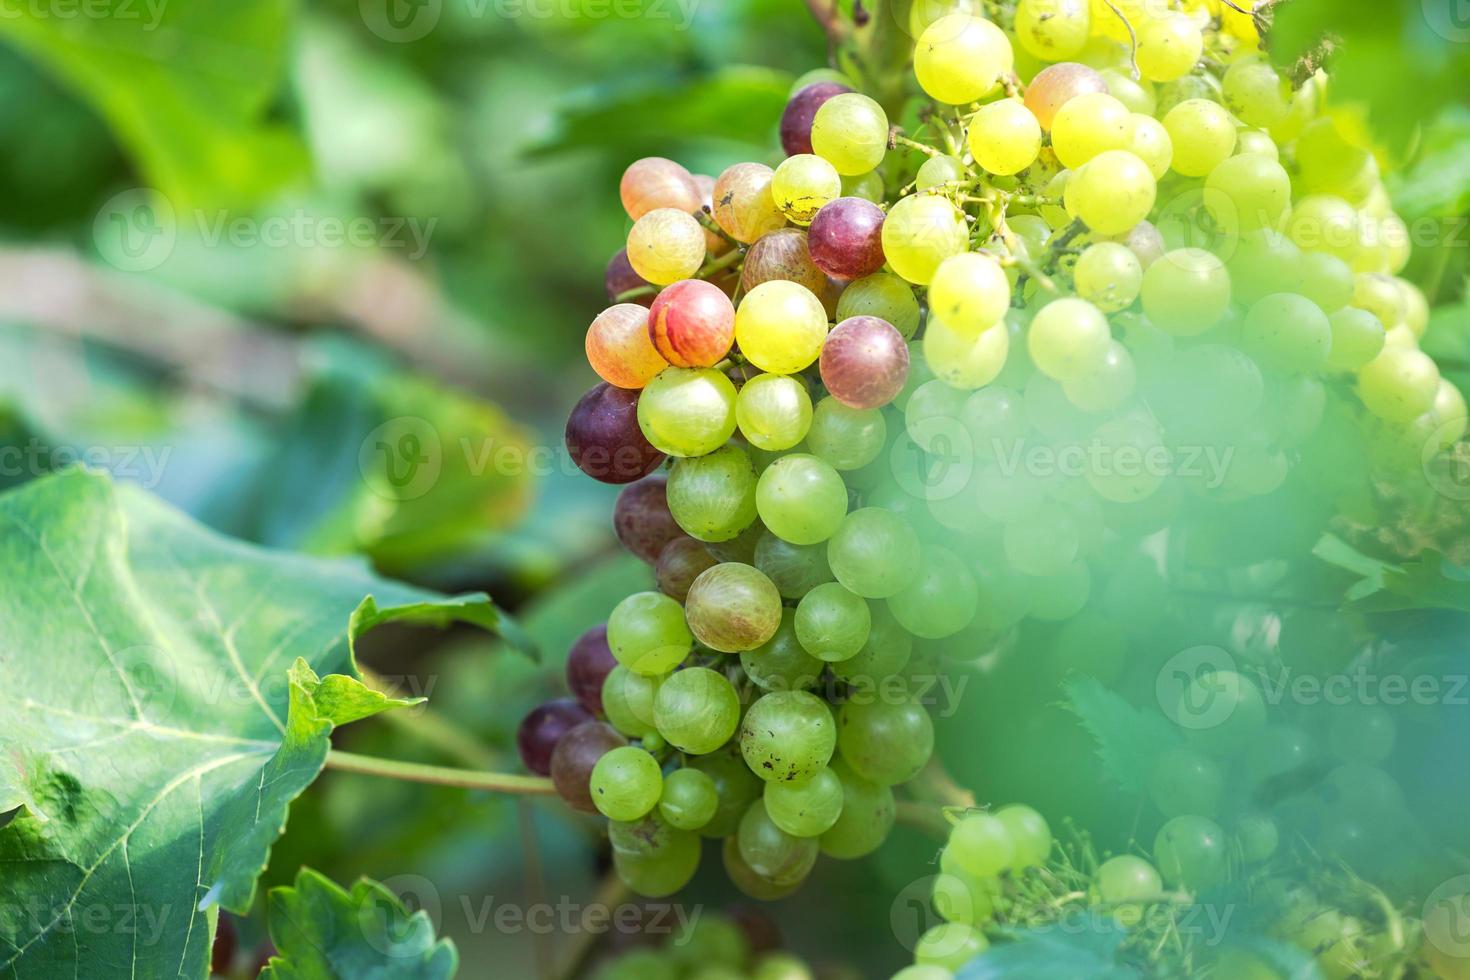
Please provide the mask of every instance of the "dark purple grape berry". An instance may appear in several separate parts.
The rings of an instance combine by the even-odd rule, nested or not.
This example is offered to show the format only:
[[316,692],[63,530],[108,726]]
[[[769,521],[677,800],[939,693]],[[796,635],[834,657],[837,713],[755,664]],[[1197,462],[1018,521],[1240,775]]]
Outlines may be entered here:
[[558,794],[570,807],[588,813],[598,813],[590,792],[590,776],[597,762],[611,749],[627,745],[628,741],[608,724],[597,721],[588,721],[567,732],[558,744],[551,760],[550,774]]
[[666,545],[685,534],[671,515],[666,498],[666,477],[655,475],[628,486],[620,493],[614,509],[613,524],[617,538],[629,553],[649,564],[655,564]]
[[238,952],[238,934],[233,915],[221,914],[218,920],[215,938],[211,954],[211,973],[224,976],[232,973]]
[[573,644],[568,655],[566,669],[566,678],[569,690],[587,711],[599,715],[604,713],[601,692],[607,676],[617,666],[617,662],[608,645],[606,624],[601,624],[586,631]]
[[783,147],[788,156],[813,153],[811,141],[811,130],[815,115],[823,104],[837,95],[850,92],[850,88],[834,82],[816,82],[801,89],[789,101],[783,113],[780,125],[780,136]]
[[517,745],[522,762],[529,771],[542,776],[549,776],[551,771],[551,759],[557,745],[570,730],[585,722],[593,720],[587,709],[575,700],[565,698],[549,701],[532,710],[522,721],[517,731]]
[[881,269],[885,261],[882,239],[884,212],[874,203],[855,197],[841,197],[823,206],[811,224],[808,234],[808,248],[812,261],[829,276],[844,280],[854,280],[868,276]]
[[718,563],[703,543],[691,537],[683,537],[670,542],[660,554],[656,567],[656,578],[659,589],[665,594],[682,602],[686,599],[693,581],[703,572]]
[[859,316],[844,320],[829,333],[820,357],[819,366],[821,377],[830,394],[844,405],[856,409],[874,409],[889,404],[903,389],[909,371],[909,350],[900,332],[885,320],[871,316]]
[[[609,302],[618,302],[617,297],[628,291],[651,285],[634,271],[628,259],[626,248],[619,250],[607,264],[605,272],[605,287]],[[656,294],[651,290],[648,294],[627,301],[650,308]]]
[[604,483],[615,484],[631,483],[649,474],[661,464],[665,457],[649,443],[639,426],[637,415],[638,392],[614,387],[602,382],[584,395],[571,412],[565,430],[566,445],[572,459],[584,473]]

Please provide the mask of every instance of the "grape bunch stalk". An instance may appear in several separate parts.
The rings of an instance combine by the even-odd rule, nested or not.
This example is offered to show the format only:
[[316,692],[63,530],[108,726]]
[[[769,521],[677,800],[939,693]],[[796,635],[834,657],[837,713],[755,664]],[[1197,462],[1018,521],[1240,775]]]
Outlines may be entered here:
[[[878,6],[869,16],[900,18],[913,43],[910,75],[874,99],[848,74],[822,68],[797,81],[779,127],[780,159],[737,163],[711,179],[661,157],[633,162],[618,189],[632,228],[605,275],[610,305],[590,323],[585,354],[602,381],[576,404],[565,428],[569,455],[593,479],[624,486],[612,519],[620,542],[655,570],[658,590],[630,595],[570,650],[568,699],[541,706],[521,726],[522,758],[576,809],[606,815],[616,870],[636,892],[667,896],[693,877],[705,838],[721,839],[729,878],[759,900],[792,894],[822,854],[848,860],[872,853],[895,825],[898,790],[926,770],[935,742],[926,679],[994,652],[1025,622],[1059,624],[1071,648],[1053,667],[1113,680],[1125,669],[1119,594],[1161,574],[1152,541],[1217,554],[1220,525],[1239,528],[1236,551],[1286,546],[1261,513],[1287,511],[1310,530],[1357,511],[1375,486],[1410,484],[1466,434],[1466,401],[1417,344],[1429,321],[1426,295],[1400,275],[1411,257],[1407,231],[1388,203],[1371,140],[1320,69],[1299,81],[1273,66],[1262,46],[1262,20],[1223,0],[1027,0],[1001,4],[954,0]],[[973,892],[988,874],[978,834],[998,834],[1005,815],[967,820],[953,849]],[[1042,846],[1033,811],[1013,811],[1019,852]],[[1220,577],[1259,558],[1216,554]]]

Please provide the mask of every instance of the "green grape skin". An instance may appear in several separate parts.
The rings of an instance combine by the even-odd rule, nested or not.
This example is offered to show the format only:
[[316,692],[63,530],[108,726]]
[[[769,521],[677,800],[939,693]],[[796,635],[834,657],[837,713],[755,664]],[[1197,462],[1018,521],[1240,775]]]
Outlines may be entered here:
[[645,437],[659,451],[674,457],[702,456],[714,451],[726,443],[734,432],[736,391],[730,380],[721,372],[708,368],[671,368],[663,371],[645,387],[638,401],[638,420]]
[[1276,143],[1269,133],[1263,130],[1246,128],[1239,131],[1237,140],[1236,155],[1250,153],[1261,154],[1280,161],[1280,150]]
[[1234,839],[1243,861],[1249,864],[1257,864],[1265,861],[1274,855],[1279,844],[1279,830],[1275,821],[1268,816],[1261,814],[1246,814],[1237,822],[1234,833]]
[[966,873],[981,879],[993,877],[1012,866],[1015,860],[1015,845],[1005,824],[992,814],[982,812],[965,816],[952,830],[945,849],[947,858]]
[[694,768],[685,767],[673,771],[664,778],[662,793],[658,802],[659,815],[671,826],[683,831],[698,831],[707,826],[716,813],[719,803],[719,797],[715,781],[706,773]]
[[1280,293],[1306,293],[1303,288],[1307,272],[1307,257],[1291,240],[1271,229],[1260,229],[1243,233],[1227,263],[1234,301],[1249,307],[1269,295]]
[[867,507],[849,513],[827,544],[827,563],[837,581],[849,591],[866,599],[885,599],[902,590],[918,570],[920,551],[918,536],[903,519],[885,510]]
[[1108,411],[1124,404],[1133,393],[1136,385],[1136,370],[1133,359],[1124,345],[1117,341],[1111,341],[1101,364],[1093,373],[1063,382],[1063,389],[1069,402],[1081,410],[1094,413]]
[[951,182],[963,181],[966,177],[966,169],[964,163],[956,157],[948,155],[939,155],[928,158],[915,175],[915,190],[922,191]]
[[1219,764],[1209,757],[1184,746],[1177,746],[1162,753],[1154,765],[1149,782],[1150,795],[1155,804],[1167,818],[1191,814],[1213,815],[1218,811],[1224,788],[1224,776]]
[[1052,120],[1051,129],[1053,149],[1064,167],[1075,171],[1105,151],[1121,150],[1126,145],[1131,127],[1131,114],[1127,106],[1112,96],[1101,91],[1077,95],[1062,105]]
[[941,639],[956,634],[971,622],[978,607],[978,590],[973,574],[954,553],[938,546],[926,546],[921,549],[920,572],[913,582],[902,591],[887,599],[889,609],[902,627],[917,637],[928,639]]
[[1269,369],[1289,373],[1306,373],[1319,371],[1327,362],[1332,342],[1332,329],[1327,316],[1309,300],[1297,294],[1277,294],[1263,298],[1252,306],[1242,327],[1241,338],[1245,350],[1263,366]]
[[836,95],[821,105],[814,118],[811,130],[811,140],[814,152],[832,165],[840,176],[856,176],[872,171],[883,161],[889,138],[889,121],[880,104],[868,97],[854,92]]
[[1202,249],[1186,248],[1168,252],[1146,270],[1140,295],[1145,313],[1153,324],[1176,336],[1193,336],[1207,331],[1221,320],[1229,310],[1231,291],[1229,272],[1218,257]]
[[701,573],[692,585],[685,603],[686,620],[696,639],[705,646],[720,653],[737,653],[761,647],[773,636],[779,624],[782,607],[781,597],[774,584],[754,566],[738,562],[723,562]]
[[932,756],[934,737],[933,723],[924,706],[910,701],[890,702],[876,698],[863,702],[849,701],[839,711],[837,744],[843,760],[853,771],[874,782],[890,786],[906,782],[919,773]]
[[728,836],[724,840],[721,850],[724,867],[728,878],[739,891],[751,898],[761,902],[773,902],[787,897],[802,887],[802,879],[790,884],[778,884],[754,871],[740,855],[738,841],[735,836]]
[[938,966],[955,972],[985,951],[989,944],[983,933],[971,926],[953,922],[945,922],[930,928],[919,939],[915,947],[916,966]]
[[942,872],[934,877],[931,899],[931,904],[937,914],[946,921],[975,925],[982,924],[993,917],[999,882],[994,879],[981,879],[967,874],[960,869],[941,862]]
[[654,727],[653,706],[658,690],[669,675],[643,675],[628,671],[624,677],[622,694],[628,711],[650,732]]
[[1142,76],[1149,81],[1158,82],[1172,81],[1191,73],[1203,52],[1204,38],[1200,29],[1190,17],[1182,14],[1168,14],[1149,19],[1138,33],[1136,59]]
[[684,532],[703,542],[716,543],[731,540],[756,522],[756,474],[748,454],[739,446],[725,445],[706,455],[676,460],[670,471],[666,488],[666,499],[671,515]]
[[628,822],[637,820],[648,814],[657,805],[663,786],[662,774],[656,760],[644,749],[632,746],[625,746],[611,749],[599,759],[591,774],[590,789],[594,803],[602,814],[612,820]]
[[1063,197],[1067,211],[1082,221],[1092,230],[1103,235],[1123,235],[1147,218],[1157,200],[1157,182],[1148,165],[1135,154],[1125,149],[1109,149],[1098,154],[1076,170],[1066,185]]
[[1285,233],[1306,252],[1323,252],[1351,264],[1356,257],[1360,238],[1359,217],[1352,205],[1338,197],[1327,195],[1310,195],[1296,201],[1288,217]]
[[1091,34],[1091,12],[1088,0],[1020,0],[1015,10],[1014,33],[1017,41],[1023,49],[1034,57],[1049,62],[1063,62],[1071,60],[1083,50]]
[[1091,303],[1103,313],[1119,312],[1132,305],[1142,288],[1143,270],[1137,255],[1124,245],[1111,242],[1100,242],[1086,248],[1078,259],[1074,271],[1074,286],[1079,298]]
[[632,675],[628,668],[619,664],[605,677],[601,693],[603,712],[611,726],[620,733],[630,738],[641,738],[652,730],[652,725],[639,719],[628,703],[627,692],[627,679]]
[[1133,855],[1119,855],[1104,862],[1099,866],[1094,879],[1094,887],[1097,897],[1104,903],[1113,906],[1114,917],[1127,926],[1137,924],[1142,918],[1142,909],[1129,903],[1157,900],[1163,890],[1163,883],[1159,873],[1148,861]]
[[763,472],[757,484],[756,497],[757,511],[766,528],[784,540],[797,545],[814,545],[825,541],[836,531],[847,512],[848,496],[842,478],[828,462],[811,454],[790,454],[779,459]]
[[801,599],[796,609],[795,628],[798,641],[809,654],[825,662],[838,662],[856,655],[868,638],[871,624],[870,613],[866,602],[834,581],[818,586]]
[[740,432],[751,445],[766,451],[777,452],[791,449],[806,437],[812,421],[813,409],[810,396],[801,381],[790,376],[762,374],[746,382],[739,391],[736,402],[736,420]]
[[1364,404],[1373,415],[1392,423],[1406,423],[1430,410],[1437,394],[1440,380],[1438,368],[1431,358],[1416,349],[1387,348],[1358,371],[1357,391]]
[[840,778],[828,767],[822,767],[810,779],[793,782],[767,782],[764,787],[764,803],[770,819],[783,831],[793,836],[809,838],[818,837],[830,829],[839,817],[843,807],[844,793]]
[[700,831],[701,836],[717,839],[730,837],[736,833],[741,818],[750,804],[760,797],[763,783],[748,768],[736,743],[731,742],[715,752],[689,759],[685,767],[702,772],[714,782],[718,797],[718,803],[714,815]]
[[922,344],[923,360],[936,379],[953,388],[965,391],[978,389],[994,381],[1004,369],[1010,351],[1010,333],[1004,321],[982,331],[978,337],[970,338],[950,330],[946,324],[936,318],[930,318]]
[[614,866],[620,878],[634,893],[651,898],[662,898],[678,891],[688,884],[698,867],[701,849],[698,835],[674,829],[657,816],[650,815],[633,822],[612,821],[608,826]]
[[1183,101],[1169,109],[1163,121],[1174,148],[1172,167],[1176,172],[1188,177],[1205,177],[1233,154],[1238,136],[1235,125],[1227,111],[1216,102],[1196,98]]
[[957,334],[968,339],[973,339],[1002,320],[1011,305],[1011,286],[1000,264],[993,257],[972,252],[965,252],[946,259],[938,268],[930,285],[929,296],[931,313]]
[[822,677],[823,663],[805,651],[797,637],[795,627],[796,610],[788,608],[783,610],[781,623],[776,632],[764,646],[741,654],[741,664],[750,680],[764,691],[805,690],[815,686]]
[[818,297],[801,284],[779,279],[761,283],[747,293],[737,309],[735,329],[736,339],[742,353],[750,363],[768,374],[795,375],[816,361],[824,344],[829,325],[826,311]]
[[896,806],[891,788],[859,776],[839,760],[834,760],[831,768],[838,776],[843,788],[844,800],[842,811],[834,825],[820,837],[821,853],[840,860],[853,860],[872,854],[887,838],[896,820]]
[[955,205],[941,195],[917,194],[902,199],[891,207],[882,228],[882,245],[892,271],[914,285],[929,285],[943,260],[968,250],[969,232],[963,215]]
[[764,781],[793,781],[812,778],[816,771],[830,762],[837,743],[836,727],[827,704],[806,691],[774,691],[764,695],[749,708],[739,733],[741,753],[751,770]]
[[897,275],[880,272],[849,284],[838,301],[836,319],[839,323],[851,318],[862,316],[874,316],[894,326],[906,340],[911,340],[917,332],[921,316],[921,308],[911,286]]
[[832,672],[855,688],[872,690],[888,679],[899,675],[909,662],[913,651],[913,637],[899,625],[885,606],[880,604],[870,607],[871,624],[867,641],[855,656],[830,665]]
[[1009,804],[995,811],[994,817],[1004,826],[1013,846],[1013,853],[1010,868],[1014,873],[1029,867],[1045,866],[1050,856],[1053,842],[1053,837],[1047,821],[1039,812],[1028,806],[1020,804]]
[[1252,230],[1260,228],[1277,226],[1290,207],[1291,199],[1291,184],[1289,175],[1275,158],[1262,154],[1236,154],[1223,161],[1211,171],[1206,180],[1203,201],[1206,209],[1222,227]]
[[806,545],[793,544],[766,530],[757,543],[755,553],[755,565],[773,582],[784,599],[800,599],[814,587],[834,580],[827,556],[827,550],[822,544]]
[[914,54],[914,71],[922,89],[936,101],[952,105],[962,105],[978,100],[995,89],[1001,77],[1013,68],[1013,52],[1009,39],[996,25],[981,17],[958,13],[942,17],[930,24],[919,37]]
[[1135,80],[1128,71],[1114,68],[1099,69],[1099,73],[1105,82],[1107,92],[1126,105],[1135,116],[1140,115],[1152,118],[1156,114],[1158,107],[1158,98],[1153,84],[1145,79]]
[[655,592],[641,592],[629,596],[620,602],[608,620],[608,645],[619,663],[636,673],[651,675],[666,674],[680,664],[692,649],[693,637],[685,622],[683,609],[676,600]]
[[1127,142],[1122,149],[1130,153],[1143,162],[1156,182],[1163,180],[1170,170],[1173,157],[1173,147],[1171,138],[1161,122],[1151,116],[1135,112],[1130,116],[1130,129]]
[[830,162],[814,154],[800,154],[786,158],[776,169],[771,180],[771,193],[776,206],[793,223],[802,227],[809,226],[823,206],[840,196],[842,192],[841,176]]
[[[862,175],[843,177],[842,182],[842,197],[856,197],[873,203],[880,204],[884,203],[886,190],[882,176],[876,170]],[[839,315],[838,320],[843,319]]]
[[1028,332],[1028,350],[1035,365],[1047,376],[1059,381],[1074,379],[1090,374],[1101,366],[1111,340],[1107,319],[1097,308],[1085,300],[1066,298],[1054,301],[1042,309],[1033,319]]
[[1042,146],[1041,124],[1020,99],[1003,99],[982,107],[972,118],[968,134],[968,145],[977,165],[990,174],[997,176],[1009,176],[1021,173],[1036,162]]
[[805,879],[814,865],[819,852],[819,845],[815,839],[794,836],[781,829],[771,818],[763,801],[759,799],[749,807],[741,821],[737,834],[737,844],[741,858],[752,871],[779,886],[796,884]]
[[740,701],[734,687],[724,675],[704,667],[689,667],[674,673],[661,686],[655,699],[654,713],[657,730],[671,745],[691,755],[706,755],[720,748],[734,735],[740,719]]
[[1352,304],[1355,308],[1363,309],[1374,314],[1386,326],[1399,324],[1404,321],[1406,310],[1404,294],[1393,277],[1381,274],[1360,273],[1355,276]]
[[886,443],[887,431],[882,410],[851,408],[829,395],[817,403],[806,438],[806,444],[811,453],[840,471],[857,470],[870,463],[880,455]]
[[1282,123],[1291,111],[1289,87],[1272,66],[1261,57],[1240,58],[1229,66],[1222,80],[1222,88],[1226,104],[1246,125],[1268,130]]
[[1171,819],[1161,828],[1155,840],[1153,853],[1156,864],[1165,881],[1194,891],[1210,887],[1224,880],[1227,869],[1226,837],[1218,824],[1208,818],[1196,815],[1182,815]]

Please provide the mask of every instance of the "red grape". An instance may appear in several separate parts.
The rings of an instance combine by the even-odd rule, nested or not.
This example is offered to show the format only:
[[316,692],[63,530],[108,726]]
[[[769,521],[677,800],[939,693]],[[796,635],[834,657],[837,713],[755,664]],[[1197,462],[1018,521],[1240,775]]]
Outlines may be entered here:
[[522,762],[530,772],[543,776],[551,775],[551,760],[557,745],[568,732],[593,718],[583,705],[572,699],[555,699],[539,706],[526,715],[517,730],[517,746]]
[[656,578],[660,591],[682,602],[686,599],[693,582],[700,574],[717,563],[703,543],[691,537],[681,537],[669,542],[660,554],[656,567]]
[[819,108],[826,102],[837,95],[853,91],[849,88],[834,82],[817,82],[803,88],[792,97],[785,108],[780,125],[780,136],[783,148],[788,156],[813,153],[811,131],[814,118]]
[[585,339],[585,352],[591,366],[604,381],[621,388],[641,389],[669,364],[655,348],[649,332],[649,311],[645,307],[624,302],[606,310],[591,323]]
[[608,724],[597,721],[587,721],[567,732],[557,744],[551,759],[550,774],[558,793],[566,803],[575,809],[589,813],[598,813],[592,799],[589,786],[591,773],[597,762],[611,749],[627,745],[628,741]]
[[628,486],[620,493],[615,506],[613,519],[614,529],[619,541],[628,552],[650,564],[656,563],[664,547],[676,538],[683,537],[684,533],[671,515],[666,499],[666,477],[655,475]]
[[[626,247],[618,251],[609,262],[605,271],[605,286],[609,302],[617,302],[619,296],[626,292],[651,285],[634,271],[628,259]],[[650,293],[627,301],[646,307],[652,306],[654,293]]]
[[661,464],[665,457],[649,443],[638,424],[637,414],[638,392],[615,387],[603,382],[586,393],[573,409],[566,424],[565,441],[570,457],[584,473],[604,483],[617,484],[631,483],[649,474]]
[[842,197],[828,203],[818,213],[808,231],[808,249],[813,263],[828,275],[841,280],[855,280],[875,273],[883,266],[885,259],[881,238],[885,212],[874,203],[855,197]]
[[672,365],[683,368],[711,367],[727,355],[733,343],[734,335],[735,308],[729,297],[717,286],[701,280],[683,280],[666,287],[658,296],[649,312],[648,333],[658,353]]
[[700,191],[693,177],[688,170],[674,161],[658,157],[648,157],[637,161],[628,167],[620,181],[620,196],[627,215],[635,221],[652,211],[661,208],[671,208],[690,214],[699,211],[702,205]]
[[843,404],[855,409],[874,409],[888,404],[900,393],[906,381],[909,367],[909,350],[900,332],[886,321],[872,316],[857,316],[842,321],[829,334],[820,358],[820,373],[824,384],[833,397]]
[[1043,130],[1050,130],[1053,119],[1060,108],[1073,98],[1083,94],[1108,92],[1106,81],[1098,72],[1082,64],[1070,62],[1062,62],[1047,67],[1036,75],[1025,94],[1024,104],[1035,115]]
[[744,264],[742,284],[747,294],[760,284],[774,280],[789,280],[804,286],[820,297],[827,288],[827,276],[812,260],[808,247],[807,233],[801,229],[787,228],[764,235],[749,249]]
[[608,645],[606,624],[601,624],[584,632],[573,644],[567,656],[566,677],[569,690],[588,711],[599,715],[603,713],[602,690],[607,675],[617,666],[617,662]]

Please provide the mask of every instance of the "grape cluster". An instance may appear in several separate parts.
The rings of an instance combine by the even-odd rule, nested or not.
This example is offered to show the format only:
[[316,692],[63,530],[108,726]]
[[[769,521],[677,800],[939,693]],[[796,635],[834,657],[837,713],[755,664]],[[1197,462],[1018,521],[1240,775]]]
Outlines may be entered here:
[[[613,520],[622,545],[655,568],[659,590],[629,596],[572,650],[568,681],[578,700],[541,707],[522,730],[523,757],[575,807],[608,816],[616,868],[638,892],[666,895],[689,881],[700,859],[699,836],[722,839],[729,876],[752,896],[774,899],[799,887],[820,853],[853,859],[877,848],[895,820],[893,789],[923,770],[935,736],[917,681],[947,659],[975,661],[1024,621],[1064,624],[1060,664],[1113,680],[1123,658],[1117,625],[1088,605],[1121,584],[1136,597],[1159,568],[1149,537],[1168,529],[1172,546],[1219,547],[1200,527],[1242,527],[1242,541],[1276,533],[1252,523],[1284,490],[1325,504],[1308,527],[1355,507],[1376,481],[1408,479],[1466,434],[1466,401],[1417,345],[1429,319],[1424,294],[1399,275],[1410,257],[1406,229],[1389,204],[1372,151],[1349,114],[1332,107],[1321,71],[1295,87],[1261,54],[1255,20],[1218,1],[1022,0],[993,22],[969,2],[914,4],[913,97],[887,108],[828,70],[798,82],[781,121],[779,163],[742,162],[709,179],[661,157],[634,162],[619,187],[632,231],[606,273],[611,306],[590,324],[585,351],[601,382],[574,407],[565,432],[571,458],[593,478],[624,486]],[[1195,824],[1164,841],[1161,868],[1193,868],[1202,838]]]

